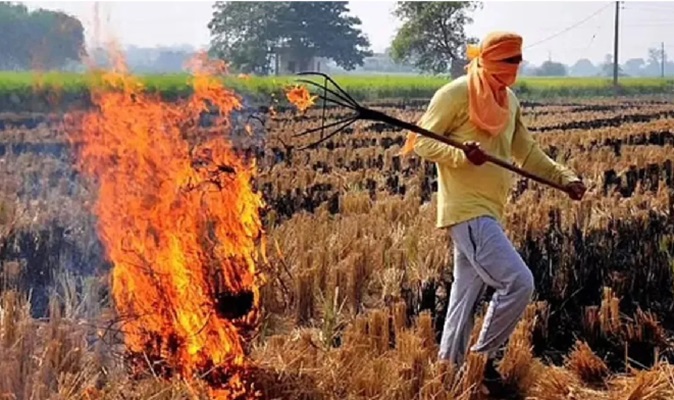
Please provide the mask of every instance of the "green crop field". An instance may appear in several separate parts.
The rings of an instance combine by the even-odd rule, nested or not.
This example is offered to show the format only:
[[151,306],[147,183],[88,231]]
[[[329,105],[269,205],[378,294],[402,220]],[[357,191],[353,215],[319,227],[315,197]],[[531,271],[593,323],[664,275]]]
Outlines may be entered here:
[[[51,73],[39,74],[31,72],[0,72],[0,107],[8,111],[39,110],[54,106],[54,99],[58,99],[60,105],[71,105],[87,101],[89,87],[98,81],[97,76],[74,73]],[[448,81],[447,77],[439,76],[391,75],[353,76],[334,76],[336,81],[353,96],[360,100],[369,100],[390,98],[403,99],[430,97],[436,89]],[[539,98],[600,96],[613,94],[612,80],[608,78],[544,78],[524,77],[519,80],[515,89],[522,98],[534,99]],[[290,76],[278,77],[274,76],[242,78],[232,76],[224,78],[227,86],[253,100],[268,101],[272,94],[282,101],[284,88],[294,83],[296,77]],[[169,99],[180,97],[190,92],[190,76],[186,74],[169,74],[165,75],[140,75],[141,79],[149,91],[158,92]],[[621,93],[628,95],[639,94],[662,94],[671,93],[674,88],[674,80],[657,78],[620,78]]]

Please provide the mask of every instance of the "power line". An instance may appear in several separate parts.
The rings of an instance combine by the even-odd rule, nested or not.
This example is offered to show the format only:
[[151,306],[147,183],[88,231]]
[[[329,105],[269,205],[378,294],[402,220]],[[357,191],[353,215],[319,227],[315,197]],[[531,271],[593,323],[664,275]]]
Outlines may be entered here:
[[651,9],[643,8],[625,8],[625,10],[628,10],[634,12],[638,12],[645,16],[657,13],[659,15],[666,15],[670,14],[674,12],[674,8]]
[[624,27],[655,27],[653,28],[662,27],[670,27],[672,26],[672,22],[668,22],[662,21],[663,22],[645,23],[624,24],[621,25]]
[[582,20],[577,22],[570,26],[557,33],[547,37],[539,41],[525,47],[524,49],[528,49],[535,46],[548,41],[569,31],[584,23],[592,18],[613,4],[613,2],[610,2]]
[[639,4],[635,5],[632,3],[628,3],[630,4],[624,8],[627,9],[633,10],[652,11],[674,11],[674,7],[660,7],[657,5],[643,4]]
[[597,35],[603,28],[603,24],[599,26],[598,25],[597,29],[592,35],[586,47],[582,49],[583,51],[583,57],[581,58],[586,58],[587,54],[595,39]]

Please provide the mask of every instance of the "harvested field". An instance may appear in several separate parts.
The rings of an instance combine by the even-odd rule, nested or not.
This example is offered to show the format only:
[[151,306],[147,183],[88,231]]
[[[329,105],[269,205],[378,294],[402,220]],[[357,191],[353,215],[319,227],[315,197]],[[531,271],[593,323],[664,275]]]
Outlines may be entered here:
[[[260,327],[246,349],[253,364],[248,370],[249,378],[266,399],[482,399],[474,385],[484,360],[472,357],[461,375],[434,361],[452,277],[452,248],[445,233],[435,229],[435,167],[416,158],[398,156],[406,133],[385,125],[359,121],[350,132],[325,143],[320,149],[296,151],[302,143],[290,135],[317,123],[321,111],[313,110],[302,116],[288,109],[248,122],[252,135],[239,123],[230,131],[217,125],[189,130],[186,139],[193,146],[225,134],[248,156],[257,159],[255,183],[268,207],[263,212],[268,262],[259,263],[267,281],[260,289]],[[577,170],[588,183],[589,192],[581,204],[539,185],[514,178],[506,229],[535,275],[536,297],[508,346],[502,370],[520,389],[523,399],[670,399],[674,397],[674,349],[671,339],[674,328],[674,105],[661,101],[627,98],[616,100],[588,100],[549,104],[524,102],[525,115],[541,146],[552,156]],[[177,399],[206,397],[205,382],[163,379],[155,366],[129,371],[108,282],[111,267],[97,229],[99,218],[90,211],[96,197],[95,187],[74,168],[74,143],[69,142],[61,117],[42,114],[13,113],[0,118],[0,259],[2,263],[0,314],[0,395],[18,399]],[[416,121],[426,105],[422,102],[374,104],[379,109],[404,120]]]

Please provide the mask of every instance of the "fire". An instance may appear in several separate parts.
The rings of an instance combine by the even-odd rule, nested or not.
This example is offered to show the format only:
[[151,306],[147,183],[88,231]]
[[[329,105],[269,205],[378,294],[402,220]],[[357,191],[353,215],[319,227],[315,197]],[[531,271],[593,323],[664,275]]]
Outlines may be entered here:
[[317,96],[311,96],[309,92],[305,87],[297,85],[297,86],[290,88],[286,91],[286,97],[290,103],[296,106],[299,110],[303,112],[314,104],[314,102]]
[[189,143],[185,137],[193,137],[209,105],[218,109],[216,124],[227,127],[229,113],[242,106],[237,96],[222,86],[217,76],[223,72],[224,64],[214,64],[201,57],[192,64],[194,93],[190,98],[171,104],[145,92],[142,83],[128,73],[122,63],[102,75],[103,85],[92,90],[93,108],[69,126],[70,139],[79,146],[77,166],[85,175],[95,180],[99,190],[94,210],[99,219],[98,229],[112,264],[112,293],[117,311],[123,322],[124,339],[130,361],[136,369],[148,367],[148,360],[155,364],[154,373],[178,376],[188,380],[201,376],[208,382],[215,398],[252,398],[243,384],[248,364],[244,350],[247,337],[258,324],[260,275],[256,272],[257,244],[263,233],[259,213],[263,203],[260,195],[254,192],[251,180],[255,175],[255,164],[238,156],[229,141],[223,136],[198,144]]

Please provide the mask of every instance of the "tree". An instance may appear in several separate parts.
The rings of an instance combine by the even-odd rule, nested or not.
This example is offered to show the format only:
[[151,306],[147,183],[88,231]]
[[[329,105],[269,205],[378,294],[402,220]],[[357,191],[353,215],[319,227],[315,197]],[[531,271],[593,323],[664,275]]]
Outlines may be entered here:
[[[600,75],[607,77],[613,77],[614,71],[614,57],[610,54],[606,54],[604,58],[604,62],[600,66]],[[626,76],[621,65],[618,65],[618,76]]]
[[561,63],[552,61],[545,61],[540,67],[535,70],[535,75],[540,76],[567,76],[567,69],[565,65]]
[[154,60],[153,67],[154,72],[182,72],[185,66],[190,60],[190,59],[194,54],[183,50],[161,49],[156,59]]
[[666,52],[663,54],[662,50],[658,48],[648,48],[648,60],[647,65],[644,66],[644,71],[646,75],[651,76],[661,76],[661,71],[663,59],[663,55],[666,62],[667,56]]
[[577,61],[574,65],[570,67],[569,75],[577,77],[590,77],[598,75],[598,70],[596,66],[588,59],[584,58]]
[[659,66],[661,65],[663,58],[666,59],[667,55],[665,51],[663,55],[663,50],[656,48],[649,48],[648,51],[648,62],[649,64],[653,64]]
[[528,76],[535,75],[537,70],[537,69],[534,65],[529,62],[525,60],[523,60],[520,65],[518,69],[518,75],[523,76]]
[[634,76],[642,76],[644,66],[646,65],[644,60],[641,58],[633,58],[625,61],[624,68],[627,75]]
[[302,64],[315,57],[331,58],[340,67],[350,70],[363,64],[364,58],[373,54],[369,49],[370,43],[359,28],[361,22],[359,18],[348,15],[349,10],[346,2],[215,2],[213,18],[208,25],[211,32],[211,53],[228,62],[240,72],[266,74],[271,70],[271,56],[281,48]]
[[394,13],[403,23],[392,43],[392,58],[398,62],[410,62],[423,71],[438,73],[447,72],[454,61],[460,61],[465,58],[466,43],[477,43],[478,39],[466,37],[465,26],[473,21],[468,13],[482,7],[480,2],[426,2],[398,1]]
[[24,5],[5,2],[0,2],[0,30],[4,39],[0,42],[0,69],[55,69],[63,67],[72,61],[79,60],[84,53],[84,31],[81,22],[77,19],[64,13],[39,9],[30,13]]

